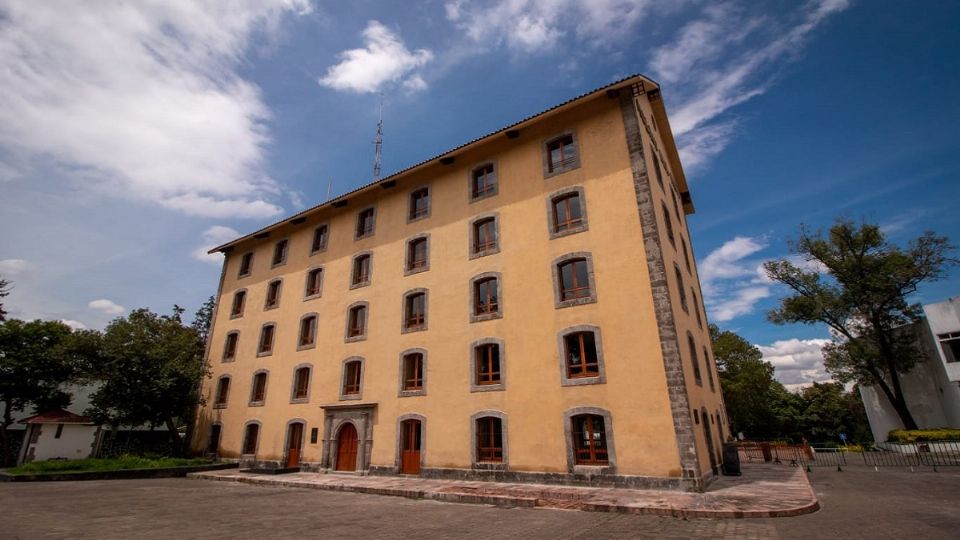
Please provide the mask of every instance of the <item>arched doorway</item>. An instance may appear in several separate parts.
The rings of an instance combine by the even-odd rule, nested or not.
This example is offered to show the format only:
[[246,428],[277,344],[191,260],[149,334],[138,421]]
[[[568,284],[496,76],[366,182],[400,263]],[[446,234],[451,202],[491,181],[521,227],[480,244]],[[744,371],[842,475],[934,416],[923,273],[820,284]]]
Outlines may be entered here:
[[718,474],[717,458],[715,452],[714,443],[711,431],[710,420],[706,411],[707,410],[701,410],[701,424],[704,431],[704,435],[708,448],[708,452],[711,468],[714,474]]
[[288,441],[286,468],[295,468],[300,466],[301,451],[303,440],[304,429],[304,424],[299,422],[294,422],[289,425],[288,430]]
[[207,453],[216,457],[219,453],[219,447],[221,436],[222,426],[218,423],[211,426],[210,435],[208,440]]
[[401,451],[400,474],[420,474],[420,457],[422,441],[421,424],[420,420],[413,419],[409,419],[401,422]]
[[336,471],[356,471],[358,439],[357,431],[352,423],[346,422],[340,429],[337,438],[337,450]]

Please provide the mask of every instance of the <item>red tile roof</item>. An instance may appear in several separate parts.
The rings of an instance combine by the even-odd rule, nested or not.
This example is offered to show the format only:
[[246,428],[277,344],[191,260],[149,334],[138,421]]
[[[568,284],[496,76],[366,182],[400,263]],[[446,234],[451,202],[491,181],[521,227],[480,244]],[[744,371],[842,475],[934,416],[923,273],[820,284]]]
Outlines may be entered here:
[[91,418],[78,415],[63,409],[57,408],[22,420],[18,423],[27,424],[71,424],[94,425],[95,423]]

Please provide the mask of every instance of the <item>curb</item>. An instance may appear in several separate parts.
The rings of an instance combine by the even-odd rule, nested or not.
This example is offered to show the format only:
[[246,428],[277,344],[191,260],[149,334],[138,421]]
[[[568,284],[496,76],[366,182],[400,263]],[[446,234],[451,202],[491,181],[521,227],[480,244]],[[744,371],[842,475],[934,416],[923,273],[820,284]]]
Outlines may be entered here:
[[512,495],[478,494],[453,491],[431,491],[412,489],[360,486],[345,484],[317,484],[309,481],[289,480],[279,480],[245,476],[222,476],[200,472],[187,475],[188,479],[234,482],[270,486],[291,487],[401,497],[413,499],[423,499],[457,503],[490,505],[506,508],[514,507],[559,509],[685,518],[737,519],[758,518],[793,517],[819,511],[820,506],[808,482],[812,502],[796,507],[760,510],[715,510],[692,508],[678,508],[628,505]]
[[216,463],[208,465],[201,465],[161,468],[139,469],[123,469],[111,471],[87,471],[52,473],[14,475],[4,472],[0,472],[0,482],[25,482],[58,481],[109,480],[184,477],[190,474],[228,469],[237,467],[237,463]]

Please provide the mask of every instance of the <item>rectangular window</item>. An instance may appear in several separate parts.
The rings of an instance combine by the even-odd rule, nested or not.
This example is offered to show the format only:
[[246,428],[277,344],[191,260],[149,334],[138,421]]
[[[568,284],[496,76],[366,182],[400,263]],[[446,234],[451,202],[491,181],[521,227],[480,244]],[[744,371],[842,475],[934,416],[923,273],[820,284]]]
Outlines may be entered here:
[[497,249],[497,241],[496,222],[495,218],[492,217],[476,221],[473,226],[474,240],[473,250],[475,254],[480,254]]
[[229,361],[235,359],[236,355],[238,340],[238,334],[235,332],[227,334],[225,342],[222,360],[225,361]]
[[328,239],[328,226],[325,224],[317,227],[314,231],[311,247],[311,254],[326,250]]
[[408,264],[407,270],[410,271],[424,269],[427,267],[428,260],[427,249],[427,238],[416,238],[418,239],[411,240],[408,245]]
[[423,355],[420,353],[412,353],[404,356],[403,381],[403,390],[408,391],[419,390],[423,390]]
[[692,272],[691,266],[690,257],[687,244],[685,239],[681,235],[681,241],[685,264],[687,272],[690,273]]
[[675,275],[677,280],[677,284],[681,307],[685,312],[688,312],[688,305],[686,293],[684,284],[683,280],[683,276],[679,268],[675,264]]
[[405,316],[405,328],[408,330],[416,329],[424,327],[426,322],[426,293],[415,293],[406,297]]
[[253,454],[256,452],[259,433],[259,424],[247,424],[245,432],[243,450],[243,454]]
[[476,385],[484,385],[499,384],[501,380],[500,361],[500,351],[498,343],[480,345],[475,348],[476,378]]
[[575,228],[582,224],[582,217],[581,200],[579,194],[575,192],[563,196],[553,200],[554,232],[559,233]]
[[307,399],[309,387],[310,370],[308,367],[304,367],[297,369],[295,377],[294,394],[293,399]]
[[269,283],[265,301],[265,309],[269,309],[278,307],[280,298],[281,282],[280,280],[276,280]]
[[594,332],[577,332],[564,336],[565,356],[568,378],[599,377],[599,365]]
[[370,280],[371,259],[371,255],[362,255],[355,258],[352,279],[352,286],[358,286],[368,284]]
[[356,236],[357,239],[372,235],[374,231],[375,217],[374,208],[369,208],[360,212],[357,217]]
[[218,381],[217,391],[215,398],[215,406],[224,406],[227,402],[229,390],[229,386],[230,380],[228,377],[221,377]]
[[693,301],[693,305],[696,316],[698,327],[703,328],[703,323],[700,310],[700,306],[695,290],[691,286],[691,296]]
[[666,204],[662,202],[662,207],[664,222],[668,239],[675,248],[675,240],[673,228],[672,219],[670,212]]
[[561,301],[590,297],[591,293],[588,275],[588,268],[586,259],[575,259],[566,261],[559,265],[560,278],[561,289],[560,293]]
[[272,263],[273,267],[281,265],[285,263],[287,259],[288,249],[289,240],[284,239],[279,241],[275,245],[274,253],[273,256]]
[[64,424],[58,424],[56,430],[55,435],[55,439],[57,439],[61,438],[64,427]]
[[553,173],[560,172],[574,168],[578,165],[577,154],[573,136],[568,134],[559,137],[547,143],[547,156],[548,164],[547,168],[549,173]]
[[502,422],[500,418],[492,417],[486,417],[477,419],[476,431],[477,435],[477,460],[481,462],[494,462],[498,463],[503,461],[503,445]]
[[242,316],[244,310],[246,291],[237,291],[234,295],[230,314],[231,318],[239,317]]
[[264,401],[267,381],[267,374],[262,372],[255,375],[251,397],[251,402],[260,403]]
[[350,310],[349,314],[348,337],[354,337],[363,336],[365,332],[366,306],[356,306]]
[[262,328],[258,349],[258,354],[267,354],[272,352],[275,329],[275,325],[267,325]]
[[656,178],[659,185],[661,189],[665,189],[664,186],[660,163],[659,159],[655,150],[651,147],[652,164],[655,171]]
[[410,197],[409,220],[416,220],[428,216],[430,212],[430,197],[428,188],[421,188],[411,193]]
[[240,265],[238,273],[238,277],[242,277],[247,276],[251,273],[252,267],[253,256],[253,252],[248,252],[242,256]]
[[323,271],[320,267],[315,269],[311,270],[307,273],[305,291],[305,296],[311,297],[321,294],[322,274]]
[[947,363],[952,363],[960,361],[960,332],[953,332],[955,333],[940,334],[938,337]]
[[315,344],[317,325],[317,316],[309,316],[303,318],[301,321],[298,343],[298,347],[307,347]]
[[580,415],[572,418],[572,427],[575,451],[575,459],[577,464],[596,465],[608,465],[608,454],[604,420],[602,416],[596,415]]
[[494,194],[496,190],[496,177],[493,164],[486,164],[475,169],[472,173],[471,192],[471,196],[475,199]]
[[695,383],[702,386],[702,378],[699,360],[698,360],[696,344],[692,334],[688,333],[688,343],[691,362],[694,372]]
[[498,283],[496,278],[487,278],[475,281],[475,298],[474,315],[496,314],[499,309],[498,296]]
[[360,390],[362,372],[361,371],[362,365],[360,361],[352,361],[345,364],[343,394],[346,395],[352,395],[359,394]]

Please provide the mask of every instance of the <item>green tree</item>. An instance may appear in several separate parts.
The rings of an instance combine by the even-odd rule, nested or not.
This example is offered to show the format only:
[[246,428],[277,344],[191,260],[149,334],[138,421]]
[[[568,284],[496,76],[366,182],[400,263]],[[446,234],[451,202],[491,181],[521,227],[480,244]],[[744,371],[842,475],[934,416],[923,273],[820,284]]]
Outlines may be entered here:
[[13,319],[0,322],[0,399],[3,403],[2,434],[2,457],[4,465],[11,463],[12,458],[6,429],[13,423],[13,411],[31,408],[36,412],[69,405],[71,397],[62,390],[62,386],[77,376],[79,366],[70,350],[71,329],[61,322],[36,320],[28,322]]
[[850,441],[866,441],[871,439],[868,421],[858,391],[850,392],[845,391],[843,384],[834,382],[815,383],[799,392],[804,407],[800,421],[803,431],[812,441],[837,441],[840,433],[844,433]]
[[198,383],[206,371],[202,361],[204,344],[194,329],[183,325],[180,319],[181,309],[175,309],[173,315],[160,316],[147,309],[138,309],[123,317],[113,320],[104,331],[97,355],[93,363],[91,376],[103,383],[91,397],[92,407],[87,413],[99,421],[113,425],[165,425],[170,433],[172,447],[179,452],[183,447],[178,435],[178,427],[189,422],[200,399]]
[[[10,287],[11,283],[8,281],[0,278],[0,300],[8,296],[10,292]],[[2,301],[0,301],[0,323],[6,320],[7,311],[5,311],[3,305]]]
[[197,333],[203,342],[206,343],[212,323],[215,306],[216,304],[214,296],[210,296],[195,313],[193,322],[191,326]]
[[908,372],[923,353],[909,332],[894,330],[919,320],[922,307],[907,300],[920,283],[944,278],[947,267],[958,262],[949,256],[953,249],[946,238],[928,232],[902,248],[887,242],[880,228],[871,224],[857,224],[839,218],[826,235],[801,227],[800,239],[790,243],[791,250],[808,264],[799,265],[788,259],[770,261],[764,264],[767,275],[773,280],[787,285],[794,293],[780,301],[780,306],[769,313],[768,318],[776,324],[796,323],[827,324],[835,337],[833,343],[824,348],[826,369],[840,382],[854,381],[878,387],[890,402],[906,428],[915,429],[917,425],[907,407],[900,381],[900,374]]
[[787,391],[774,377],[774,366],[763,359],[759,349],[734,332],[720,330],[716,325],[710,325],[709,330],[725,405],[733,433],[743,432],[750,439],[772,439],[788,436],[795,431],[795,419],[798,414],[796,396]]

